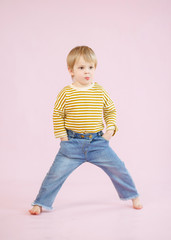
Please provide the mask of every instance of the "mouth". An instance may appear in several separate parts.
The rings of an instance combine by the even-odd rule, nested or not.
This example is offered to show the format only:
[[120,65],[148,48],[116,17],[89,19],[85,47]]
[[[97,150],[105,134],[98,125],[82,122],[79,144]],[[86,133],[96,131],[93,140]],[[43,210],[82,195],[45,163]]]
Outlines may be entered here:
[[91,78],[89,77],[85,77],[86,80],[89,80]]

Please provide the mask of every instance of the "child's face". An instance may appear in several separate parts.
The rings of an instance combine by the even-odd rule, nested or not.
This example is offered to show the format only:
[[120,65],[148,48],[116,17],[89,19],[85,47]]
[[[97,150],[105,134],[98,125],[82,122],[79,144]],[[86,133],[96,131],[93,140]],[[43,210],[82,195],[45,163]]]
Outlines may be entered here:
[[86,62],[82,56],[76,61],[76,62],[73,68],[73,70],[69,69],[68,69],[73,79],[74,83],[78,86],[86,86],[90,85],[93,81],[95,69],[94,63]]

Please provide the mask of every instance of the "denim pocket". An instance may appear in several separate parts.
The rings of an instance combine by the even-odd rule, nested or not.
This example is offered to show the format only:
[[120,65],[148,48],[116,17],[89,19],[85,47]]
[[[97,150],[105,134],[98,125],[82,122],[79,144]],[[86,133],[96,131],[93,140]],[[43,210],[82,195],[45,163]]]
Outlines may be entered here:
[[72,141],[73,138],[69,136],[68,135],[68,140],[64,140],[60,142],[62,143],[63,142],[68,142]]

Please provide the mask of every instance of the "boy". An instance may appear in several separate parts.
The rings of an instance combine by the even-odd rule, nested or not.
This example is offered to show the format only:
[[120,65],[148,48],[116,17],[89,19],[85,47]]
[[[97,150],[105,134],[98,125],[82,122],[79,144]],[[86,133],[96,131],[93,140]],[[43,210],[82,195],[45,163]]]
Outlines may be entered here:
[[[124,164],[118,157],[109,145],[109,141],[118,129],[116,125],[116,110],[113,102],[103,87],[96,82],[93,82],[94,73],[97,65],[97,60],[95,54],[92,49],[86,46],[78,46],[71,50],[67,57],[67,66],[73,80],[72,84],[68,85],[61,90],[58,95],[54,107],[53,117],[54,133],[55,137],[61,139],[60,148],[50,169],[45,178],[35,201],[32,203],[33,207],[29,212],[34,215],[37,215],[41,213],[43,208],[50,210],[57,194],[65,180],[71,173],[73,171],[83,163],[87,161],[103,169],[109,176],[120,198],[121,199],[126,200],[131,199],[133,204],[133,208],[140,209],[143,207],[139,199],[139,195],[133,181]],[[104,134],[102,131],[104,127],[102,115],[103,115],[106,125],[106,131]]]

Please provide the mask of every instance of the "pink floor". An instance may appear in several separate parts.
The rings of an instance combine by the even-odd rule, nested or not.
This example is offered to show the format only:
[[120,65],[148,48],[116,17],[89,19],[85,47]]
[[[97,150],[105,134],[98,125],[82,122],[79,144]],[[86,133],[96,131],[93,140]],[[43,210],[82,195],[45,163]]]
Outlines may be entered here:
[[[86,166],[80,168],[80,174],[78,170],[67,179],[55,200],[53,212],[45,211],[40,216],[32,216],[27,210],[31,208],[30,205],[39,187],[40,182],[24,181],[16,181],[2,182],[1,191],[1,199],[0,218],[1,223],[0,240],[57,240],[55,239],[63,240],[69,239],[72,240],[97,240],[149,240],[147,239],[155,240],[171,240],[171,226],[170,219],[171,209],[170,205],[171,199],[171,189],[170,185],[166,183],[166,179],[162,181],[159,179],[148,181],[148,186],[152,186],[152,192],[151,187],[147,187],[147,181],[144,181],[143,184],[138,183],[144,207],[142,210],[134,210],[130,201],[121,201],[118,197],[114,189],[112,184],[108,178],[104,176],[102,172],[98,172],[95,180],[90,185],[90,179],[87,184],[81,178],[79,184],[77,182],[83,169],[87,171]],[[92,172],[96,170],[93,168],[89,167]],[[97,177],[100,177],[98,184]]]

